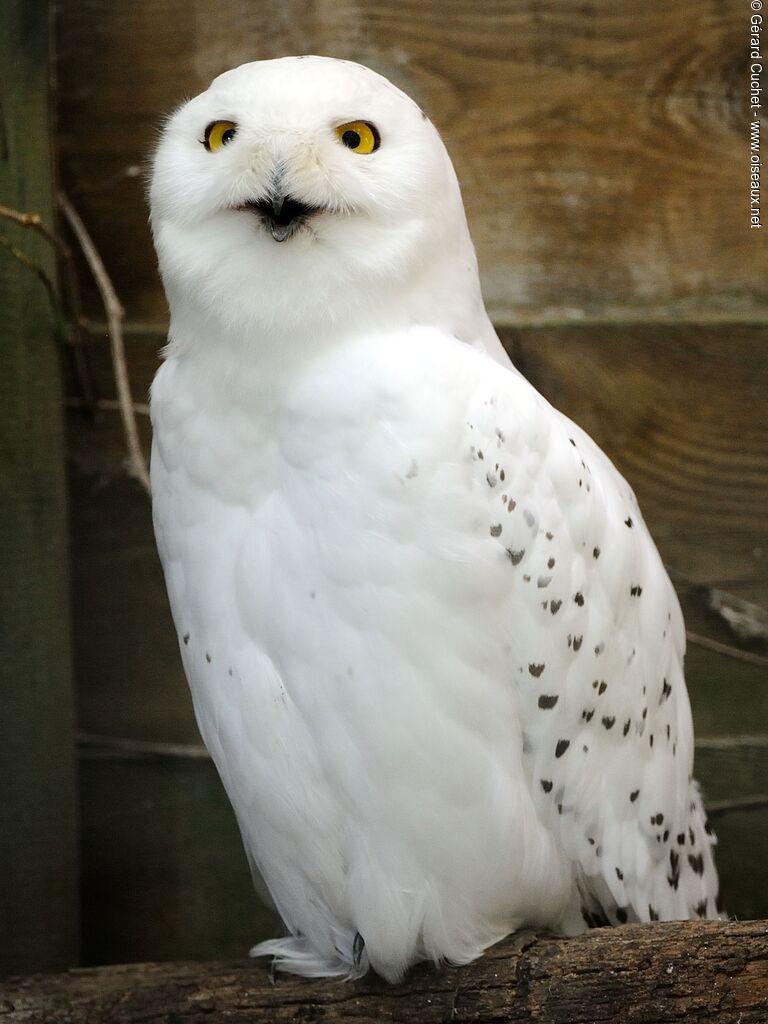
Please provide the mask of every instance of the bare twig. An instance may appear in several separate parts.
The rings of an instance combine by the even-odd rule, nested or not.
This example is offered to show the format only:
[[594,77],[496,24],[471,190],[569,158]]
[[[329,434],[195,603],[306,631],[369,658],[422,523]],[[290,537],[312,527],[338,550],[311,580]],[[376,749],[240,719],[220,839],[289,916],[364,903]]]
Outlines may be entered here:
[[707,813],[710,818],[733,812],[740,811],[758,809],[768,806],[768,794],[760,794],[753,796],[720,801],[708,804],[707,809]]
[[0,218],[8,220],[26,228],[30,228],[42,237],[51,245],[60,252],[62,256],[72,256],[63,240],[47,227],[38,213],[23,212],[0,205]]
[[0,236],[0,245],[4,248],[23,266],[37,277],[46,289],[51,305],[56,312],[60,314],[58,299],[54,285],[44,268],[33,261],[24,251],[20,249],[7,236]]
[[[121,405],[119,401],[114,399],[100,399],[96,401],[96,408],[100,410],[111,411],[121,411]],[[145,403],[133,402],[132,406],[133,410],[137,415],[150,416],[150,409],[149,405]],[[69,397],[65,401],[65,405],[72,408],[80,408],[85,404],[82,399]]]
[[[162,741],[146,741],[123,737],[106,736],[80,732],[77,737],[79,746],[89,752],[87,756],[107,758],[122,758],[165,757],[201,760],[211,759],[207,750],[203,745],[170,743]],[[768,735],[740,735],[704,738],[695,742],[696,750],[726,750],[768,746]]]
[[195,744],[185,744],[145,741],[122,737],[105,736],[79,732],[77,736],[78,745],[86,752],[89,758],[134,759],[165,757],[196,760],[210,760],[210,754],[204,746]]
[[[35,232],[56,250],[60,256],[65,297],[71,317],[71,324],[67,332],[67,339],[72,345],[75,367],[83,396],[84,404],[92,415],[95,409],[95,396],[84,344],[82,310],[78,285],[71,251],[63,239],[47,227],[38,213],[20,211],[0,205],[0,218],[17,224]],[[50,295],[55,296],[55,292],[49,284],[50,280],[46,274],[42,279],[48,290]],[[39,275],[46,273],[41,268],[33,267]]]
[[131,392],[122,331],[124,311],[96,248],[78,213],[64,193],[59,193],[59,202],[65,217],[78,241],[98,288],[107,317],[116,387],[129,459],[130,472],[142,485],[149,494],[150,488],[149,474],[140,442]]
[[734,735],[715,736],[698,739],[695,744],[696,750],[729,750],[753,747],[761,748],[768,747],[768,734],[738,734]]
[[761,667],[768,667],[768,657],[753,652],[747,651],[722,643],[711,638],[687,631],[686,635],[689,643],[744,662]]

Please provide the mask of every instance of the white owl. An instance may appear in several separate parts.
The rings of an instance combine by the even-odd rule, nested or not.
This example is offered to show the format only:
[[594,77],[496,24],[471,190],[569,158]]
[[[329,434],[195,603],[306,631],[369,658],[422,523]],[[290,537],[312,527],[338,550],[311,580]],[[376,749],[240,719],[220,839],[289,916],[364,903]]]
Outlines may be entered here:
[[419,959],[464,963],[524,924],[573,934],[595,924],[718,915],[711,835],[692,773],[693,726],[683,673],[684,629],[679,604],[627,483],[586,434],[549,405],[509,363],[485,312],[457,179],[438,133],[416,104],[382,77],[357,64],[319,56],[250,63],[222,75],[168,119],[157,150],[151,187],[152,227],[171,313],[169,344],[152,389],[154,522],[175,622],[200,729],[232,802],[254,874],[262,878],[290,934],[255,948],[275,956],[278,968],[305,975],[360,975],[370,967],[393,982]]

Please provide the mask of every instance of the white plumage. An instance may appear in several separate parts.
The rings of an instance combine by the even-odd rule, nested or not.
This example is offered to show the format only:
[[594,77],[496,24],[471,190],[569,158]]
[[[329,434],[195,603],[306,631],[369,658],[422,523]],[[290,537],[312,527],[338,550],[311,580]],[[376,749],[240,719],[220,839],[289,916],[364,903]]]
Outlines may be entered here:
[[317,56],[247,64],[224,75],[169,118],[157,151],[151,190],[153,231],[171,311],[169,344],[152,389],[154,517],[158,543],[200,729],[233,804],[253,870],[262,877],[291,935],[256,948],[295,973],[359,975],[369,966],[394,981],[419,958],[464,962],[523,924],[576,932],[594,923],[717,915],[712,842],[692,772],[692,723],[683,674],[684,630],[679,605],[628,485],[586,434],[551,407],[509,363],[485,313],[458,186],[442,141],[418,107],[385,79],[358,65]]

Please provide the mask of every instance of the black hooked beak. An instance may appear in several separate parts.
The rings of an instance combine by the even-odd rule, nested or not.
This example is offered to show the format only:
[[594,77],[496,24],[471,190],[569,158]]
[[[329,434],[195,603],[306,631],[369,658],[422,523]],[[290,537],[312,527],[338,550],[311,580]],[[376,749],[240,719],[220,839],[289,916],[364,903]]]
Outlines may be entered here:
[[240,209],[253,211],[260,215],[264,224],[277,242],[283,242],[300,227],[304,224],[309,217],[319,212],[321,208],[312,206],[295,199],[291,196],[276,193],[268,198],[263,198],[246,202]]

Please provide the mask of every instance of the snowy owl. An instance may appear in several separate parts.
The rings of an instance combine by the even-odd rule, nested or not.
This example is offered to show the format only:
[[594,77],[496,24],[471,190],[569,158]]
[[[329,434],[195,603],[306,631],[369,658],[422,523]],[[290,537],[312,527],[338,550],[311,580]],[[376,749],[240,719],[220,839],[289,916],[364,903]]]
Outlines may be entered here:
[[254,877],[263,881],[288,933],[252,950],[297,975],[358,977],[370,967],[393,983],[417,960],[464,964],[522,925],[575,934],[593,925],[719,915],[711,836],[693,774],[692,718],[683,674],[684,628],[679,604],[628,484],[592,440],[539,395],[507,359],[485,311],[457,179],[439,133],[418,106],[383,77],[353,62],[307,56],[250,63],[229,71],[169,117],[158,144],[151,183],[151,222],[171,315],[168,347],[152,388],[154,524],[181,651],[200,729],[235,811]]

